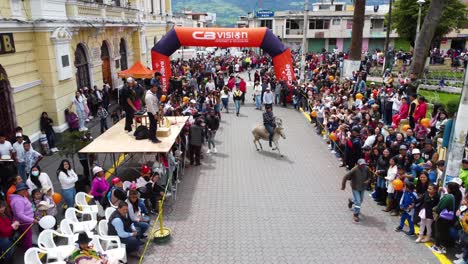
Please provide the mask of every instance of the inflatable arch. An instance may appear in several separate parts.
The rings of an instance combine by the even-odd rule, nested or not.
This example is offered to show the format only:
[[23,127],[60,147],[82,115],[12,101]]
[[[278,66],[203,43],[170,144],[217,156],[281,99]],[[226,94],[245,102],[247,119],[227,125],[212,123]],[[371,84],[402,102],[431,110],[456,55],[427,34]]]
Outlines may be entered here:
[[295,78],[291,53],[289,48],[285,47],[283,43],[266,27],[260,28],[198,28],[176,27],[166,34],[152,49],[152,65],[154,70],[163,74],[161,78],[163,89],[167,89],[171,75],[170,56],[178,49],[182,46],[228,47],[260,47],[272,57],[277,80],[286,80],[290,85]]

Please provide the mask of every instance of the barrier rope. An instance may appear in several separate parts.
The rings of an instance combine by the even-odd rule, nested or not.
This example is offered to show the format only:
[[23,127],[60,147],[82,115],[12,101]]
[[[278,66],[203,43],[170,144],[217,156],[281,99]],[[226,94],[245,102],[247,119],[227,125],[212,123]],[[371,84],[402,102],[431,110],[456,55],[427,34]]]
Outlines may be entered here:
[[3,259],[6,254],[21,240],[27,232],[31,229],[34,224],[35,223],[31,223],[28,227],[18,238],[0,257],[0,260]]

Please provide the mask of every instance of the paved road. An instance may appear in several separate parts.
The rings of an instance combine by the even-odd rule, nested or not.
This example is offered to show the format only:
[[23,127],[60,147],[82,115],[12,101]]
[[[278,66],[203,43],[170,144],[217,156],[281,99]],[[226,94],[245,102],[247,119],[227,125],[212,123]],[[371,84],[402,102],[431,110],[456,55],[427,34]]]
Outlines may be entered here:
[[434,255],[423,245],[416,244],[404,234],[393,232],[398,219],[388,216],[366,196],[362,212],[362,222],[358,224],[352,223],[352,214],[347,207],[347,198],[351,196],[349,189],[340,192],[340,183],[345,171],[338,167],[338,161],[331,155],[323,141],[317,136],[301,114],[291,109],[275,107],[273,112],[283,119],[287,139],[280,142],[284,158],[269,150],[257,153],[252,142],[251,130],[255,124],[261,122],[261,112],[254,109],[250,99],[242,108],[240,118],[231,113],[223,115],[221,127],[217,136],[218,154],[205,155],[201,167],[188,168],[179,189],[178,199],[172,206],[172,211],[166,218],[165,224],[173,230],[171,242],[163,246],[151,245],[145,258],[144,263],[332,263],[438,263]]

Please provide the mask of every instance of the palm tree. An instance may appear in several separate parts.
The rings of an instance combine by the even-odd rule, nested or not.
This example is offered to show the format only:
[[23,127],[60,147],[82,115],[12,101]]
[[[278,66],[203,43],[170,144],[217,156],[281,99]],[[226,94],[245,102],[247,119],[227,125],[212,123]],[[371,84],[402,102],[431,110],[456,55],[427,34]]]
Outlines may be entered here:
[[424,71],[425,63],[430,48],[435,34],[436,28],[442,16],[443,9],[444,5],[444,0],[432,0],[427,14],[422,25],[422,27],[418,35],[413,53],[413,57],[412,62],[410,68],[410,72],[415,74],[416,77],[420,77],[421,73]]
[[366,0],[354,0],[354,10],[352,30],[352,35],[349,59],[353,61],[361,61],[362,45],[362,39],[364,23],[365,14],[365,10]]

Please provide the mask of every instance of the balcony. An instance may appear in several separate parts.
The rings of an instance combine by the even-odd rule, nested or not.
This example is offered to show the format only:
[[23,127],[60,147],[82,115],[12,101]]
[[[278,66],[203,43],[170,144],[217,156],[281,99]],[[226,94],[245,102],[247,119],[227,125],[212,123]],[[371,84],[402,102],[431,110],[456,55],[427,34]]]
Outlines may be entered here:
[[298,29],[294,29],[286,28],[286,32],[285,37],[297,38],[301,38],[303,36],[304,32],[302,28]]
[[[139,19],[139,10],[128,7],[123,7],[122,4],[127,1],[123,1],[114,0],[116,1],[94,0],[83,0],[81,1],[70,1],[66,3],[66,11],[68,19],[87,20],[94,20],[114,22],[137,22]],[[109,4],[104,4],[107,2]]]

